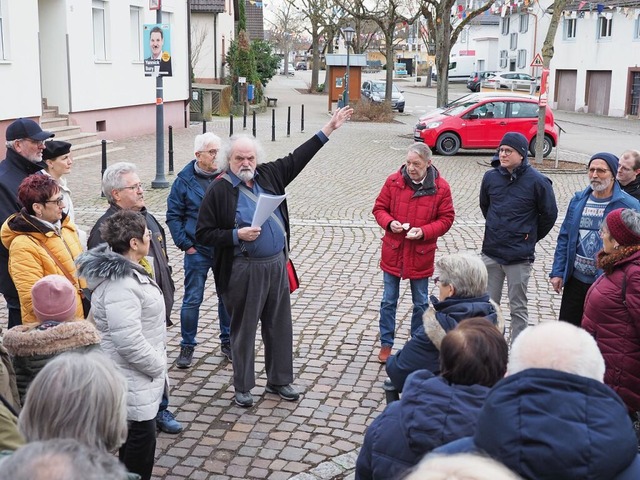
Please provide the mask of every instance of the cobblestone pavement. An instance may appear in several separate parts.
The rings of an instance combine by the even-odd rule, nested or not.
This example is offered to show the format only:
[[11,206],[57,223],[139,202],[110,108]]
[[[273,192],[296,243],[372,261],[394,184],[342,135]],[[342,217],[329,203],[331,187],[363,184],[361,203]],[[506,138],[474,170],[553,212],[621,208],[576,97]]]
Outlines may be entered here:
[[[182,253],[171,244],[169,250],[177,289],[173,319],[176,324],[167,331],[172,386],[171,408],[185,427],[180,435],[159,434],[154,479],[232,479],[259,478],[280,479],[349,478],[367,425],[385,408],[381,383],[385,376],[383,367],[377,362],[379,301],[382,293],[382,275],[378,268],[381,232],[370,212],[385,178],[402,165],[409,142],[405,124],[349,123],[332,135],[330,141],[288,189],[292,229],[292,255],[303,285],[293,296],[295,386],[303,393],[299,402],[287,402],[264,392],[266,381],[263,343],[257,339],[255,406],[244,410],[233,404],[232,369],[219,350],[216,304],[213,281],[208,282],[201,311],[194,367],[181,371],[172,366],[179,352],[179,311],[183,294]],[[328,120],[326,96],[300,94],[295,88],[305,87],[299,78],[276,78],[268,87],[269,96],[278,96],[276,142],[271,141],[270,112],[258,115],[258,138],[262,140],[269,160],[287,153],[314,133]],[[480,251],[483,229],[482,217],[477,204],[478,188],[489,154],[434,158],[434,164],[451,184],[457,216],[451,231],[439,241],[439,255],[462,250]],[[69,179],[80,224],[89,228],[107,207],[100,197],[100,159],[96,157],[77,160]],[[540,242],[530,288],[530,323],[557,319],[559,297],[553,293],[547,280],[560,220],[549,237]],[[109,163],[125,159],[138,164],[142,181],[148,186],[155,175],[155,138],[150,135],[117,143],[125,148],[110,155]],[[562,216],[574,191],[584,188],[586,177],[581,173],[551,174]],[[176,129],[174,142],[176,174],[192,157],[193,136],[201,132],[201,124],[185,129]],[[396,348],[403,346],[410,332],[411,292],[403,281],[398,312]],[[165,217],[167,189],[145,192],[148,208],[162,221]],[[209,129],[227,137],[230,120],[221,119],[209,124]],[[292,136],[286,137],[287,106],[292,106]],[[305,133],[300,132],[300,105],[305,104]],[[241,120],[235,119],[235,132],[241,130]],[[4,304],[1,322],[7,322]]]

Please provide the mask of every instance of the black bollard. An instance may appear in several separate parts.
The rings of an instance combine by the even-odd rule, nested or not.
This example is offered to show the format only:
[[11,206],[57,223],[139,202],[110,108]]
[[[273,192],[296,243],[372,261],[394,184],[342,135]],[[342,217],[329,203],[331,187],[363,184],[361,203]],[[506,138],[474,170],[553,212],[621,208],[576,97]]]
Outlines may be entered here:
[[275,109],[272,109],[272,141],[275,141]]
[[173,129],[171,125],[168,128],[168,136],[169,134],[168,143],[168,148],[169,146],[168,155],[169,168],[168,173],[173,175],[174,171],[174,160],[173,153],[174,155],[173,144]]
[[234,131],[233,124],[233,116],[234,115],[230,114],[230,131],[229,135],[230,137],[232,136]]
[[246,101],[243,105],[243,129],[246,130],[247,126],[247,105]]
[[291,106],[288,107],[287,124],[287,137],[290,137],[290,133],[291,117]]
[[304,132],[304,104],[302,104],[301,107],[301,132]]
[[252,131],[254,137],[256,137],[256,131],[257,133],[256,124],[256,113],[255,109],[252,113],[253,126]]
[[203,128],[202,132],[203,134],[206,133],[207,129],[207,123],[206,119],[203,119],[203,125],[202,123]]
[[[101,144],[101,178],[102,178],[107,168],[107,141],[102,139]],[[105,197],[104,192],[101,192],[101,197]]]

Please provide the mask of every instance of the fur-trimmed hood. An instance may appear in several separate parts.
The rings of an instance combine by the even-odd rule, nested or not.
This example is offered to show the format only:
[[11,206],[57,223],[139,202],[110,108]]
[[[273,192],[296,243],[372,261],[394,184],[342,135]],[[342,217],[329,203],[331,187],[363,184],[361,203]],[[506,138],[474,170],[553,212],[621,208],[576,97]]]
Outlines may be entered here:
[[80,255],[76,260],[78,272],[78,276],[86,279],[88,287],[93,290],[101,283],[107,280],[115,280],[124,278],[130,276],[140,276],[149,277],[143,267],[131,261],[122,255],[113,252],[107,244],[102,244]]
[[486,317],[502,332],[504,332],[504,319],[500,307],[487,295],[474,298],[457,298],[451,297],[441,301],[432,295],[430,299],[433,307],[426,310],[423,316],[423,323],[426,335],[438,350],[440,350],[440,345],[445,335],[456,326],[460,321],[475,317]]
[[44,330],[38,330],[36,325],[18,325],[6,331],[3,339],[3,343],[9,353],[14,356],[27,357],[38,355],[52,355],[82,347],[99,344],[101,339],[100,335],[95,327],[91,322],[85,320],[62,322],[58,325]]

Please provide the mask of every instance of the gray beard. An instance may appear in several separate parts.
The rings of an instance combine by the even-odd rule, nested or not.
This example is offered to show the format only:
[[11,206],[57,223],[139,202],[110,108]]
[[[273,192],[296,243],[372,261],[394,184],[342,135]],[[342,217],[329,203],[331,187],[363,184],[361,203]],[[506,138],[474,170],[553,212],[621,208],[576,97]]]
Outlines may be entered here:
[[610,186],[613,179],[608,179],[601,181],[601,183],[595,186],[593,182],[591,182],[591,187],[593,191],[600,192],[607,190]]
[[244,182],[247,182],[253,180],[254,176],[254,172],[246,171],[242,171],[237,174],[238,178]]

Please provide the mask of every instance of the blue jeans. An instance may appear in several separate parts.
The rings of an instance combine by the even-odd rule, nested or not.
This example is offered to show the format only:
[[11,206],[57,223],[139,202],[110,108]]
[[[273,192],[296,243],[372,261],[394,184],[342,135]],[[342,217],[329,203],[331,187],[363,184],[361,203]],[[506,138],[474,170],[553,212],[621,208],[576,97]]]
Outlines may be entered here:
[[[180,314],[182,342],[181,340],[181,346],[197,346],[196,338],[199,316],[199,310],[203,300],[205,284],[209,270],[213,267],[213,258],[198,253],[184,254],[184,296]],[[221,298],[218,295],[218,314],[220,329],[220,337],[221,343],[230,343],[230,317],[225,308]]]
[[[382,345],[393,346],[395,334],[395,325],[397,305],[399,294],[400,278],[383,271],[384,279],[384,288],[380,311],[380,339]],[[411,335],[413,335],[422,324],[422,317],[428,306],[428,278],[409,280],[412,294],[413,309],[411,321]]]

